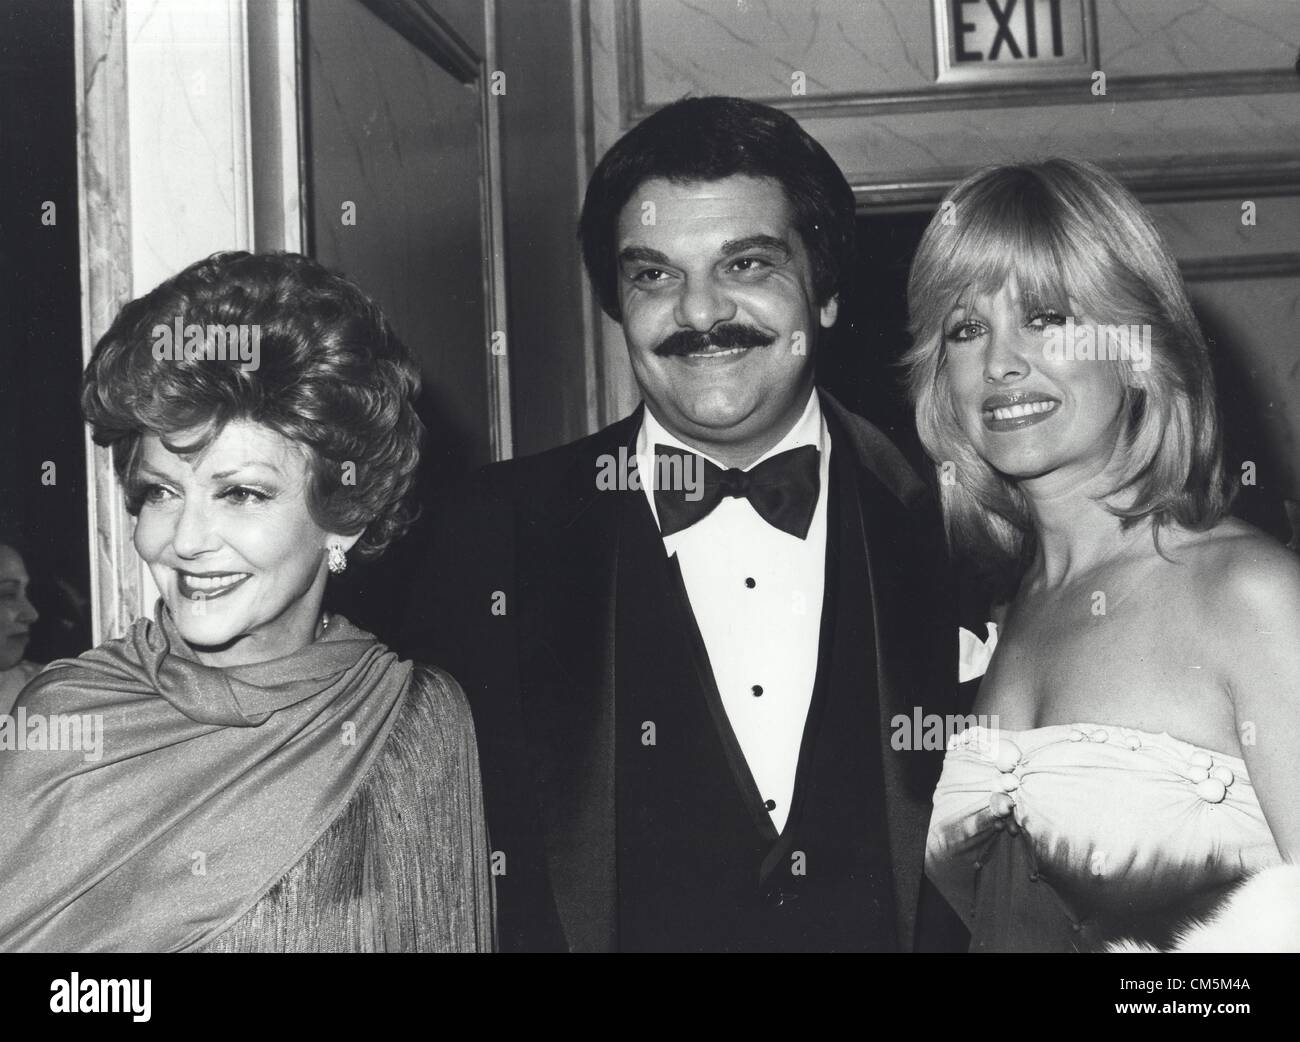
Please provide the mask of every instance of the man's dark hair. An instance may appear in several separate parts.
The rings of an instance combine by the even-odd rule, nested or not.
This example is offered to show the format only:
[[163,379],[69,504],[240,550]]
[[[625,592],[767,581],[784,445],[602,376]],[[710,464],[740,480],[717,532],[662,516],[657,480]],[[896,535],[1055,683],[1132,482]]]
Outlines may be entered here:
[[719,180],[738,175],[772,179],[781,185],[792,209],[793,221],[810,257],[816,303],[821,306],[837,293],[853,257],[855,206],[852,190],[834,160],[791,116],[768,106],[730,96],[682,99],[655,112],[622,137],[598,163],[587,190],[578,229],[585,265],[603,310],[618,322],[621,318],[618,296],[616,237],[618,216],[641,184],[656,177],[678,183]]

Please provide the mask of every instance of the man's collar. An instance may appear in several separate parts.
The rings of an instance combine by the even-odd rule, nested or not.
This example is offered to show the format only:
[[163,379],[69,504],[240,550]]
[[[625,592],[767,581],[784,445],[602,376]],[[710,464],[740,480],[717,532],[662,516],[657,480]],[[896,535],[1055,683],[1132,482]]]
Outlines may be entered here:
[[[774,455],[804,445],[813,445],[823,452],[827,451],[827,436],[819,395],[813,387],[803,412],[784,437],[744,469],[748,470]],[[643,459],[651,454],[654,446],[659,444],[699,454],[723,470],[730,469],[705,452],[685,442],[668,431],[657,419],[647,402],[644,411],[644,418],[636,441],[636,454]]]

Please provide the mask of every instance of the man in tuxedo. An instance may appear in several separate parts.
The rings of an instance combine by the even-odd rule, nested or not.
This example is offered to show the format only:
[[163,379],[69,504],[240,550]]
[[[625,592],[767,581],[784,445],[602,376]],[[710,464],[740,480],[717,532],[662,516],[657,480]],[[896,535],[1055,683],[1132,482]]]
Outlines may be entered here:
[[643,403],[632,415],[584,439],[539,455],[490,466],[439,508],[428,572],[416,585],[405,651],[446,668],[463,684],[476,718],[497,887],[500,943],[504,950],[899,950],[962,946],[959,924],[922,877],[924,840],[942,753],[901,732],[895,718],[956,712],[957,624],[933,493],[882,433],[813,385],[818,334],[833,324],[853,245],[855,199],[836,163],[785,113],[737,98],[680,100],[645,119],[605,155],[588,186],[580,227],[585,264],[604,310],[621,324]]

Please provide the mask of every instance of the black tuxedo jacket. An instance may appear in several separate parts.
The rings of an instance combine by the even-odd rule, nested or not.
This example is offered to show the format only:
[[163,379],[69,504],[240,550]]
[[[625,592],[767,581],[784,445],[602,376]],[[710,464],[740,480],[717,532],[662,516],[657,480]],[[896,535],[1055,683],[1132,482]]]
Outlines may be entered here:
[[[473,708],[498,882],[500,945],[504,950],[609,950],[616,946],[614,703],[614,640],[620,495],[644,496],[644,491],[604,492],[597,489],[598,461],[633,443],[644,408],[591,436],[536,456],[490,465],[436,509],[427,569],[416,581],[399,651],[447,669],[462,685]],[[900,948],[960,948],[960,925],[923,877],[923,856],[932,797],[943,751],[892,748],[895,716],[958,713],[956,602],[934,495],[883,433],[819,390],[832,434],[832,453],[850,453],[858,469],[871,588],[863,590],[875,627],[886,808]]]

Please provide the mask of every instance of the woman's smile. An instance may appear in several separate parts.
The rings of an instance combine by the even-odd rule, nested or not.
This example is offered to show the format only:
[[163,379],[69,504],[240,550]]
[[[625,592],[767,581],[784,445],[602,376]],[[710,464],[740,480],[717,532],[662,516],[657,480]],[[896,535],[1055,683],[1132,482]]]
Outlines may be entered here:
[[183,600],[209,601],[232,592],[252,576],[249,572],[221,572],[193,573],[177,570],[177,590]]
[[[209,438],[201,451],[174,452],[155,435],[144,438],[137,474],[145,489],[134,535],[135,546],[151,570],[184,639],[213,665],[233,665],[283,656],[312,640],[326,574],[325,548],[331,538],[350,547],[348,537],[324,531],[313,517],[306,496],[311,475],[307,456],[298,445],[272,429],[244,420],[233,420]],[[174,444],[190,445],[198,441],[198,432],[176,431]]]
[[1060,399],[1038,392],[1014,392],[990,395],[984,401],[982,407],[982,420],[986,429],[993,432],[1004,432],[1018,430],[1043,422],[1056,414],[1061,405]]

